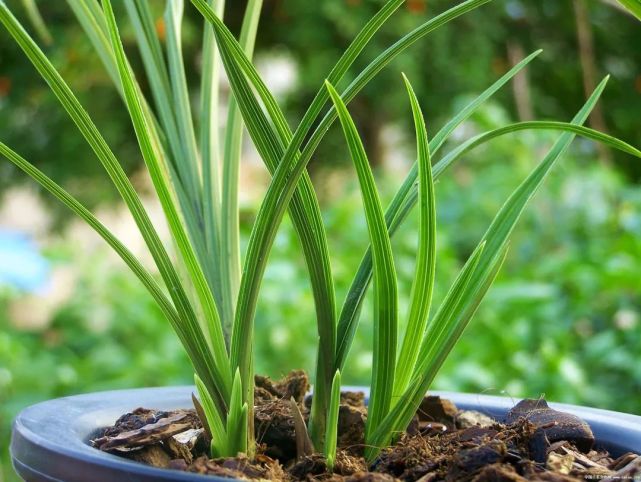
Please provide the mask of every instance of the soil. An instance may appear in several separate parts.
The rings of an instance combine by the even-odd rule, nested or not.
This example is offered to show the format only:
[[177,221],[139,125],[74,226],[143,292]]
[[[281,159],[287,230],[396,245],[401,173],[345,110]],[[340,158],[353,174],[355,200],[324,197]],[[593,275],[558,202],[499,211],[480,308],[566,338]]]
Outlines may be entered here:
[[419,481],[521,482],[528,481],[568,482],[598,480],[634,480],[641,477],[641,456],[631,453],[615,458],[597,447],[590,427],[578,417],[551,409],[544,400],[523,400],[515,406],[501,423],[479,412],[459,410],[451,401],[434,396],[425,397],[413,421],[394,446],[386,449],[369,466],[363,457],[365,424],[367,413],[363,393],[348,392],[342,393],[339,420],[338,452],[333,473],[329,474],[323,456],[314,453],[306,433],[299,433],[309,415],[309,382],[305,372],[295,371],[277,382],[265,377],[256,377],[255,406],[255,430],[258,446],[257,455],[251,460],[241,454],[235,458],[209,459],[210,439],[195,410],[161,411],[139,408],[123,416],[90,443],[96,448],[153,466],[245,480],[360,482]]

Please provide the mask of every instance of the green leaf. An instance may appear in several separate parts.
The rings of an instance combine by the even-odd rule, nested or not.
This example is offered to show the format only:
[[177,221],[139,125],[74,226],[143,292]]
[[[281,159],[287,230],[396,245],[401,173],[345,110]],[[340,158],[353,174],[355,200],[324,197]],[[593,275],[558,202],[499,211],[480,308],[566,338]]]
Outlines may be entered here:
[[403,75],[408,92],[413,113],[417,142],[417,149],[419,180],[419,237],[418,252],[416,258],[416,270],[411,292],[409,313],[407,327],[399,354],[397,365],[393,395],[393,404],[398,403],[400,395],[404,392],[407,387],[417,359],[421,340],[426,326],[431,304],[435,276],[436,256],[436,213],[433,177],[427,131],[417,97],[408,79]]
[[444,325],[449,328],[447,335],[442,341],[432,343],[428,346],[433,349],[425,358],[431,360],[433,367],[437,367],[435,371],[427,371],[418,373],[411,381],[409,387],[403,395],[403,402],[396,405],[370,440],[371,447],[366,455],[369,460],[373,459],[382,447],[388,445],[396,433],[404,431],[414,417],[438,369],[445,360],[478,308],[501,268],[507,253],[506,247],[500,256],[496,258],[482,279],[480,284],[471,286],[469,276],[473,273],[465,268],[475,268],[478,264],[478,258],[471,258],[461,274],[465,279],[463,285],[457,286],[458,280],[454,284],[444,303],[457,303],[455,310],[446,310],[455,317],[447,319]]
[[237,370],[234,378],[227,421],[228,447],[228,456],[234,457],[241,453],[247,453],[247,424],[248,406],[246,402],[243,402],[243,385],[241,379],[240,371]]
[[[221,292],[221,280],[216,266],[220,264],[215,252],[208,252],[202,229],[202,214],[198,210],[199,203],[194,202],[193,196],[197,194],[190,190],[189,173],[185,166],[193,161],[188,158],[182,144],[174,110],[170,79],[162,48],[155,27],[154,19],[147,0],[126,0],[125,5],[132,24],[147,77],[149,81],[154,102],[159,115],[159,122],[150,119],[148,125],[157,129],[164,137],[163,150],[172,186],[179,201],[180,207],[191,241],[218,303],[222,301]],[[110,52],[112,51],[103,12],[98,8],[101,19],[100,25],[104,24],[104,30]],[[116,70],[116,83],[118,90],[123,91],[114,58],[113,63]],[[142,103],[146,104],[144,97],[139,93]],[[147,106],[144,110],[151,110]]]
[[[288,142],[291,137],[291,133],[276,103],[251,64],[224,25],[215,16],[202,0],[193,0],[194,4],[212,24],[216,30],[220,48],[229,48],[228,58],[232,58],[241,64],[242,69],[249,78],[263,100],[282,139]],[[324,374],[332,374],[333,347],[335,336],[335,311],[333,299],[333,286],[331,289],[332,303],[327,303],[327,295],[319,296],[315,293],[324,293],[315,287],[314,289],[319,322],[319,333],[321,337],[316,389],[312,418],[317,420],[313,413],[323,413],[325,409],[317,410],[318,404],[324,400],[324,384],[319,382],[327,379]],[[249,287],[241,288],[238,313],[245,311],[249,314],[242,318],[246,321],[236,324],[240,334],[234,338],[245,343],[252,342],[246,328],[251,321],[255,307],[255,298],[262,274],[261,267],[252,268],[252,258],[263,263],[267,259],[259,254],[252,256],[251,241],[243,278]],[[330,75],[340,79],[357,54],[389,15],[403,3],[398,0],[390,0],[367,25],[348,49]],[[331,279],[322,273],[327,272],[329,267],[328,258],[316,254],[317,250],[306,250],[306,258],[319,265],[315,258],[322,261],[320,270],[310,268],[313,286],[330,286]],[[260,109],[254,102],[253,106],[245,108],[244,116],[251,134],[260,151],[260,141],[252,132],[252,128],[247,119],[260,114]],[[314,211],[312,232],[323,233],[323,226],[319,215]],[[320,102],[317,95],[315,104],[318,114],[328,96],[322,89],[318,96],[323,96]],[[312,423],[312,433],[316,433],[316,443],[322,430],[315,430],[318,424]],[[263,141],[263,150],[270,148],[270,140]],[[297,201],[295,194],[291,209],[296,210]],[[270,240],[265,243],[270,244],[278,226],[276,225]],[[275,169],[281,155],[273,163]],[[326,251],[326,244],[323,240],[322,250]],[[269,126],[262,129],[269,134]],[[305,175],[303,179],[304,185],[308,183]],[[299,144],[303,141],[299,131]],[[230,75],[233,89],[234,77]],[[271,145],[279,145],[273,139]],[[250,272],[254,273],[248,282]],[[306,244],[303,237],[304,250]],[[270,250],[268,245],[264,251]],[[227,39],[226,44],[221,38]],[[251,92],[246,86],[245,91]],[[236,86],[235,91],[241,90]]]
[[[255,302],[266,259],[280,222],[301,176],[305,177],[305,167],[326,132],[337,117],[332,110],[323,120],[299,156],[298,151],[307,137],[328,97],[326,92],[321,88],[290,141],[261,208],[251,236],[242,279],[235,328],[239,330],[236,339],[251,343],[251,322],[255,308]],[[349,90],[349,101],[384,67],[396,56],[428,33],[461,15],[491,0],[468,0],[420,26],[384,52],[359,75]],[[278,131],[283,136],[287,128],[285,123],[279,120],[278,106],[251,64],[224,25],[216,17],[203,0],[191,1],[211,23],[216,30],[220,48],[223,44],[221,37],[226,37],[232,52],[228,55],[235,60],[248,78],[260,96]],[[328,77],[329,82],[337,83],[372,36],[391,14],[401,5],[402,1],[390,0],[364,28],[343,55]],[[322,420],[323,408],[316,409],[313,405],[311,433],[317,446],[320,435],[325,432],[313,420]],[[318,359],[323,359],[327,344],[321,341]],[[238,322],[238,312],[247,312],[247,316],[241,316],[242,323]],[[315,404],[323,398],[318,396],[322,391],[318,390]],[[243,113],[246,123],[252,115]],[[319,326],[329,325],[319,321]],[[324,369],[325,374],[330,374],[330,370]],[[248,358],[242,365],[248,366]],[[242,285],[248,277],[247,286]]]
[[353,121],[338,93],[329,82],[325,83],[337,111],[347,144],[358,175],[373,255],[374,283],[374,340],[371,387],[366,428],[366,435],[373,432],[389,410],[391,401],[396,359],[398,301],[396,275],[391,245],[380,200],[371,169],[363,145]]
[[[242,279],[232,342],[232,355],[246,353],[248,348],[234,349],[234,339],[245,344],[252,344],[251,325],[255,310],[259,284],[263,274],[268,254],[283,216],[302,176],[305,180],[305,168],[315,150],[336,117],[335,110],[330,111],[321,122],[298,157],[298,150],[309,132],[327,99],[327,93],[319,92],[292,138],[274,176],[260,209],[249,242]],[[399,54],[428,33],[469,11],[491,0],[468,0],[427,22],[404,37],[382,54],[364,70],[350,86],[344,96],[344,100],[350,100],[381,70]],[[260,78],[226,29],[202,0],[191,0],[212,24],[218,33],[219,47],[223,45],[222,37],[229,36],[229,46],[234,49],[232,67],[241,67],[258,92],[273,120],[277,117],[278,108],[270,97]],[[329,81],[334,83],[340,79],[373,34],[401,3],[389,1],[364,28],[341,58],[328,77]],[[322,428],[323,407],[312,407],[312,422],[310,430],[315,445],[322,446],[319,439],[324,432]],[[321,339],[318,360],[324,360],[329,349],[328,344]],[[334,325],[326,322],[319,316],[319,329],[335,329]],[[246,124],[254,116],[260,115],[258,111],[243,113]],[[280,122],[275,121],[277,129],[282,133],[284,128]],[[248,354],[240,365],[249,366]],[[330,306],[316,302],[317,309]],[[330,369],[322,368],[323,375],[331,373]],[[326,393],[317,389],[317,395]],[[229,74],[232,69],[225,64]],[[318,389],[320,377],[316,377]],[[311,282],[314,286],[314,274]],[[317,402],[323,398],[317,396]]]
[[102,11],[97,1],[93,0],[67,0],[68,4],[90,40],[109,76],[121,95],[122,93],[114,56],[108,38],[106,25]]
[[202,213],[202,185],[199,170],[200,157],[197,149],[192,116],[182,53],[181,28],[184,6],[183,0],[167,0],[164,17],[166,32],[166,45],[169,73],[169,78],[172,96],[171,103],[175,117],[183,155],[182,161],[178,166],[178,172],[184,175],[187,192],[198,213]]
[[[274,172],[284,151],[284,145],[291,137],[291,132],[280,109],[240,47],[228,30],[202,0],[194,3],[215,28],[217,39],[233,90],[250,134],[269,170]],[[301,239],[311,278],[317,312],[319,334],[325,353],[319,360],[327,360],[327,373],[331,373],[335,336],[335,300],[326,239],[318,202],[309,178],[305,175],[292,203],[291,212],[293,222]],[[252,342],[252,324],[259,287],[267,258],[253,255],[256,246],[250,242],[240,292],[232,342],[232,355],[237,365],[241,367],[244,379],[252,379],[249,369],[249,348]],[[238,65],[239,59],[243,59],[253,77],[254,85],[271,106],[270,112],[276,125],[276,133],[271,127]],[[323,387],[317,384],[316,400],[322,400]],[[252,387],[247,387],[249,393]]]
[[440,162],[444,169],[473,149],[498,137],[520,131],[527,130],[540,130],[563,131],[578,135],[631,155],[637,157],[641,157],[641,151],[627,143],[617,138],[593,129],[570,123],[550,121],[525,121],[498,128],[478,135],[468,140],[447,154]]
[[[223,162],[223,173],[221,219],[222,223],[222,260],[223,276],[226,281],[224,285],[225,291],[223,299],[224,303],[223,310],[226,322],[231,326],[233,321],[235,307],[239,289],[241,265],[240,254],[240,232],[239,219],[238,192],[240,165],[242,155],[243,121],[236,99],[232,96],[229,107],[225,135]],[[249,0],[245,12],[240,38],[240,45],[248,58],[252,58],[263,0]]]
[[[424,395],[441,365],[468,323],[497,273],[505,256],[508,240],[526,205],[533,196],[558,160],[568,147],[575,136],[571,133],[563,133],[542,162],[515,191],[498,213],[473,255],[474,263],[468,262],[429,325],[422,343],[412,382],[402,396],[403,403],[398,403],[381,424],[378,431],[366,442],[371,448],[365,452],[369,460],[375,456],[379,448],[388,444],[395,432],[405,429],[414,415]],[[598,100],[607,82],[606,77],[572,121],[576,124],[583,124]]]
[[143,157],[148,169],[157,194],[166,216],[169,227],[199,300],[205,321],[205,327],[208,331],[213,357],[213,376],[215,381],[215,388],[223,400],[228,400],[231,388],[231,372],[217,307],[203,272],[184,227],[178,210],[169,187],[168,174],[162,169],[163,163],[153,141],[153,135],[143,109],[143,104],[121,42],[110,1],[104,0],[103,7],[126,101]]
[[[185,177],[184,171],[180,166],[185,162],[189,162],[184,157],[176,119],[173,108],[171,89],[167,66],[161,45],[155,29],[154,19],[148,2],[144,0],[125,0],[124,4],[133,27],[133,29],[145,72],[150,85],[150,89],[163,131],[167,137],[168,145],[168,151],[171,155],[172,165],[178,177],[174,180],[184,187],[188,187],[188,181]],[[116,85],[121,88],[120,76],[114,58],[114,65],[116,69]],[[106,30],[107,40],[111,50],[111,44],[108,39],[109,34]]]
[[[360,264],[356,275],[351,285],[339,318],[336,366],[341,369],[344,364],[357,328],[361,305],[372,277],[372,265],[371,250],[368,248]],[[429,145],[432,155],[438,152],[453,131],[464,121],[468,118],[487,100],[539,55],[542,50],[538,50],[521,61],[492,85],[455,115],[434,137]],[[386,212],[386,220],[391,237],[414,207],[417,200],[416,182],[418,177],[418,165],[415,164],[394,197]],[[433,168],[433,176],[435,180],[442,174],[447,166],[442,162],[438,162]]]
[[333,472],[335,460],[336,460],[337,441],[338,423],[340,406],[341,384],[341,376],[340,371],[336,371],[332,382],[330,398],[328,408],[324,452],[326,460],[328,472]]
[[641,0],[617,0],[625,9],[634,15],[637,19],[641,20]]
[[[413,379],[409,386],[403,394],[401,401],[394,406],[390,412],[381,423],[376,431],[366,435],[366,442],[365,457],[371,461],[377,454],[381,448],[389,444],[395,432],[400,430],[401,424],[408,423],[415,414],[418,407],[415,403],[417,398],[416,393],[423,388],[418,386],[417,380]],[[436,325],[441,326],[451,322],[465,305],[466,288],[469,284],[478,265],[485,246],[485,242],[481,242],[469,258],[448,292],[432,321],[430,326]],[[416,371],[422,374],[423,351],[426,345],[425,340],[421,346],[421,356]],[[421,396],[421,400],[425,394],[425,389]],[[408,414],[410,418],[407,420]]]
[[0,2],[0,20],[7,30],[17,43],[52,90],[104,167],[113,183],[130,211],[152,255],[182,321],[183,327],[188,336],[183,340],[196,370],[212,392],[216,394],[217,402],[224,405],[224,400],[217,391],[213,374],[215,370],[210,349],[203,339],[196,316],[174,267],[136,192],[113,153],[86,111],[49,60],[8,9],[4,2]]
[[[317,313],[319,335],[327,353],[324,359],[331,365],[335,340],[335,300],[326,238],[319,206],[309,177],[305,176],[291,207],[291,214],[294,226],[301,240],[310,275]],[[243,278],[244,287],[240,289],[232,339],[232,364],[241,368],[243,380],[251,380],[250,365],[250,354],[253,337],[253,320],[260,282],[268,257],[260,258],[252,256],[251,241],[247,259],[244,267]],[[270,171],[276,171],[278,161],[284,149],[280,134],[273,131],[251,91],[244,77],[232,59],[228,58],[227,51],[223,49],[222,54],[231,84],[248,129],[260,154]],[[251,396],[252,386],[246,387],[248,401]],[[226,45],[227,39],[219,38],[219,45]],[[258,273],[254,277],[247,273]]]
[[[202,66],[200,93],[200,128],[199,141],[202,164],[203,190],[203,212],[206,250],[216,266],[224,266],[226,262],[221,250],[221,166],[220,127],[219,120],[220,96],[219,82],[220,66],[220,59],[216,50],[213,32],[205,19],[203,27]],[[209,278],[216,297],[217,303],[221,307],[223,328],[225,338],[228,344],[231,336],[231,328],[230,323],[234,320],[227,315],[226,307],[229,302],[224,301],[223,286],[223,269],[215,269],[213,275]],[[222,18],[225,6],[225,0],[209,0],[209,5],[214,8],[217,15]]]
[[199,377],[195,374],[195,384],[198,392],[202,407],[205,413],[209,429],[212,435],[211,448],[211,456],[214,458],[229,456],[230,452],[227,445],[228,434],[224,424],[223,419],[209,393],[207,388]]
[[34,0],[21,0],[23,7],[27,13],[28,18],[38,35],[45,44],[49,45],[53,43],[53,39],[48,29]]

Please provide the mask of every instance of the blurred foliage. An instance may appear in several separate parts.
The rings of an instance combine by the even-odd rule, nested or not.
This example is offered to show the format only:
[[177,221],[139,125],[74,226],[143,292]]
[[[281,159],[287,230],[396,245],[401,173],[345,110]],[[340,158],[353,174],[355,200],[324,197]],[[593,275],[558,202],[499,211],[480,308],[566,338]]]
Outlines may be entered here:
[[[452,100],[462,93],[481,91],[511,66],[507,47],[516,45],[526,54],[542,47],[546,51],[528,70],[532,111],[536,117],[569,120],[584,98],[583,73],[578,54],[576,19],[572,0],[509,0],[493,2],[459,19],[451,27],[436,30],[394,61],[350,105],[375,165],[386,156],[380,133],[388,122],[407,121],[403,89],[389,86],[401,86],[400,71],[405,72],[415,85],[425,111],[433,121],[444,122],[453,112]],[[84,178],[73,187],[91,203],[96,192],[95,177],[103,171],[74,128],[47,88],[4,31],[0,31],[0,127],[8,144],[22,146],[21,153],[60,180]],[[324,0],[320,2],[303,2],[296,0],[265,0],[261,27],[257,45],[258,55],[281,55],[294,61],[298,69],[297,84],[285,101],[291,121],[294,126],[339,55],[385,0]],[[109,79],[65,2],[38,2],[55,42],[45,50],[86,105],[107,139],[130,169],[142,162],[134,146],[129,120]],[[602,0],[579,0],[587,5],[595,47],[594,62],[599,78],[609,72],[613,78],[602,100],[606,126],[615,135],[636,145],[641,144],[641,128],[636,115],[641,109],[641,30],[634,18]],[[408,0],[378,33],[352,69],[353,73],[411,29],[456,3],[451,0]],[[183,40],[190,85],[198,87],[201,16],[187,4]],[[310,166],[345,163],[344,156],[335,155],[336,146],[342,145],[339,135],[329,136]],[[227,2],[226,17],[232,31],[238,32],[245,2]],[[142,72],[122,6],[118,5],[124,34],[136,71]],[[633,179],[641,178],[640,166],[615,152],[616,163]],[[513,93],[507,88],[497,97],[515,114]],[[0,165],[0,186],[14,180],[13,171]],[[159,19],[158,27],[162,32],[162,2],[152,2]],[[9,5],[26,18],[19,0],[8,0]],[[352,79],[348,73],[344,86]],[[145,78],[139,77],[145,90]]]
[[[534,118],[570,119],[584,98],[582,67],[579,58],[575,12],[571,0],[508,0],[492,2],[458,19],[448,28],[438,29],[403,54],[376,78],[350,106],[375,161],[383,158],[380,142],[381,129],[389,121],[409,122],[403,111],[406,101],[400,79],[400,72],[404,72],[416,86],[417,94],[432,121],[444,122],[453,112],[452,99],[463,93],[480,91],[511,66],[508,51],[510,45],[517,46],[526,54],[541,48],[545,51],[529,68],[531,104]],[[260,38],[263,47],[282,51],[299,65],[299,83],[288,101],[298,120],[318,89],[320,81],[366,21],[384,4],[384,0],[325,0],[321,2],[303,2],[296,0],[267,0]],[[641,125],[638,121],[641,103],[641,29],[634,18],[601,0],[579,0],[588,7],[595,47],[594,60],[598,78],[610,73],[614,77],[601,101],[607,127],[616,135],[636,145],[641,144]],[[457,3],[451,0],[408,0],[374,38],[352,71],[358,71],[383,50],[411,29]],[[323,163],[345,161],[332,154],[341,137],[337,136],[324,145],[317,157]],[[634,179],[641,179],[641,166],[625,157],[616,154],[617,163]],[[515,113],[513,94],[506,88],[497,98]]]

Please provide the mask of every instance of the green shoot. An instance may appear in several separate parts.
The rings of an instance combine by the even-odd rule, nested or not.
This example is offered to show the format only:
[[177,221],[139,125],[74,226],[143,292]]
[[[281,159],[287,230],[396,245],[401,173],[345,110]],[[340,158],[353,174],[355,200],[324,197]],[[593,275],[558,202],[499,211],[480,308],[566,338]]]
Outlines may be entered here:
[[227,417],[227,451],[230,455],[235,456],[239,453],[248,453],[248,448],[247,444],[248,442],[247,432],[248,428],[248,407],[247,403],[243,401],[242,393],[243,387],[239,370],[237,370],[234,378],[228,416]]
[[203,423],[207,423],[210,432],[212,436],[211,447],[211,452],[213,457],[223,457],[230,453],[228,449],[228,433],[224,423],[214,402],[206,387],[199,377],[195,375],[195,383],[206,419]]
[[340,407],[341,383],[341,378],[340,371],[336,371],[332,383],[331,392],[327,417],[327,421],[324,450],[328,471],[329,473],[333,472],[335,460],[336,460],[338,420]]

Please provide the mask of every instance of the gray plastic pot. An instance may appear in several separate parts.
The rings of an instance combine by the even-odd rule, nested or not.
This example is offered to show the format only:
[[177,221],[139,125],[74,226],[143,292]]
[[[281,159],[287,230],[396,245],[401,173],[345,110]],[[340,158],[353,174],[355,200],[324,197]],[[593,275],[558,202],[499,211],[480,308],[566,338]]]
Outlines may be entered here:
[[[230,482],[226,479],[151,467],[102,452],[89,446],[86,442],[100,429],[113,424],[119,416],[138,407],[168,410],[192,406],[191,397],[194,387],[155,388],[102,392],[56,399],[31,406],[20,413],[14,423],[10,450],[15,470],[26,481],[104,482],[111,481],[133,482],[162,481],[185,481],[216,480]],[[606,448],[614,455],[641,450],[641,417],[609,411],[562,404],[549,404],[554,408],[575,414],[590,424],[600,447]],[[512,399],[492,396],[439,392],[433,392],[454,402],[459,408],[480,411],[500,421],[515,403]],[[345,387],[352,390],[362,389]]]

